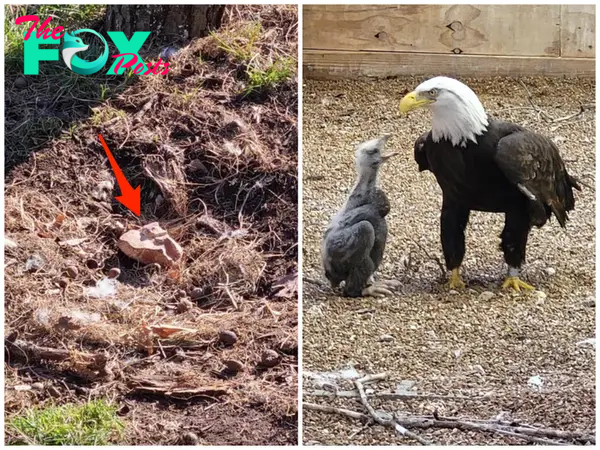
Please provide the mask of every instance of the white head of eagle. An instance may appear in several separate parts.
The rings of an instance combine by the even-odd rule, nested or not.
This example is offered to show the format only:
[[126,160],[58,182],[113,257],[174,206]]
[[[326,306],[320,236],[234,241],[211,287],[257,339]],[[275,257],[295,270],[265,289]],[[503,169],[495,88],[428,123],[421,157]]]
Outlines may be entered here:
[[414,91],[409,93],[401,100],[400,109],[402,113],[427,105],[432,112],[432,138],[435,143],[443,139],[449,140],[453,146],[459,146],[466,147],[469,140],[477,144],[477,137],[485,132],[489,123],[486,112],[476,94],[466,85],[455,79],[439,76],[428,80],[420,84]]

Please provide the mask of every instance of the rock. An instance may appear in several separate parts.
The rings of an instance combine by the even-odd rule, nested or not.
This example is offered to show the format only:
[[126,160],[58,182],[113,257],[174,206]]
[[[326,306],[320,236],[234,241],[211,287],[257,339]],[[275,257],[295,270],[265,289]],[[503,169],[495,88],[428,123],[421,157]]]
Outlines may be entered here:
[[66,275],[70,278],[73,279],[74,279],[78,276],[79,272],[77,267],[75,266],[68,266],[65,270]]
[[546,299],[547,295],[543,291],[539,291],[537,290],[535,291],[534,292],[534,297],[539,300],[543,300]]
[[206,167],[201,160],[197,159],[195,159],[191,161],[189,165],[189,169],[193,172],[207,172],[207,168]]
[[193,288],[190,293],[190,296],[193,301],[197,301],[204,297],[204,289],[202,288]]
[[31,384],[32,388],[32,389],[40,391],[44,390],[44,383],[40,382],[36,382]]
[[243,363],[237,360],[226,360],[222,362],[225,366],[225,371],[232,374],[235,374],[239,372],[243,371],[244,367]]
[[232,346],[238,341],[238,337],[233,331],[229,331],[225,330],[227,331],[222,331],[220,332],[218,341],[223,344],[227,346]]
[[68,285],[69,282],[68,281],[66,278],[60,278],[58,282],[58,284],[61,289],[65,289]]
[[28,82],[26,78],[22,76],[20,76],[16,78],[14,82],[14,87],[18,89],[23,89],[27,87],[28,86]]
[[6,237],[5,236],[4,241],[5,249],[14,249],[18,248],[18,244],[14,241],[13,240]]
[[200,444],[200,440],[199,438],[195,433],[191,432],[186,432],[181,435],[181,443],[184,445],[198,445]]
[[181,298],[183,299],[180,299],[177,305],[177,312],[182,313],[184,313],[190,310],[194,307],[194,305],[190,300],[186,298]]
[[556,273],[556,269],[552,268],[553,267],[549,267],[544,270],[544,272],[549,276],[554,276]]
[[168,235],[167,231],[161,228],[157,221],[144,226],[138,230],[132,230],[125,233],[120,237],[118,244],[119,249],[128,256],[144,264],[151,264],[155,263],[165,267],[170,267],[180,260],[183,254],[182,249],[178,243]]
[[450,290],[449,293],[451,295],[457,295],[460,293],[456,290]]
[[276,351],[268,349],[264,351],[261,357],[260,365],[264,367],[268,367],[269,368],[274,367],[280,363],[281,357]]
[[99,268],[100,266],[99,262],[93,259],[88,259],[86,262],[86,267],[91,270],[95,270]]
[[594,297],[587,297],[582,303],[583,306],[586,307],[595,307],[596,303],[596,301]]
[[28,272],[35,272],[39,270],[44,264],[44,259],[39,255],[35,254],[30,256],[27,260],[25,264],[25,270]]
[[495,295],[493,292],[489,291],[483,291],[479,296],[479,300],[486,302],[492,299]]
[[110,279],[116,279],[120,276],[121,272],[122,271],[118,268],[111,268],[108,273],[107,277]]
[[383,334],[385,335],[381,335],[379,339],[380,342],[390,342],[394,340],[394,338],[392,335],[388,334]]

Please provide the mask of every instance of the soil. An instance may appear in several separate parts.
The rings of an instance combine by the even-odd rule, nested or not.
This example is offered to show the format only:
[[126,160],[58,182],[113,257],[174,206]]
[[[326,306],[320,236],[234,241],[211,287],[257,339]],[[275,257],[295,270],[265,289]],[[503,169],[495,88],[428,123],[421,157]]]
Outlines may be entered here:
[[[401,118],[398,108],[400,99],[424,79],[401,78],[397,79],[324,82],[306,80],[303,95],[303,372],[332,372],[353,366],[361,375],[388,372],[392,386],[404,380],[415,381],[415,393],[483,397],[475,400],[423,399],[373,402],[375,408],[407,415],[437,415],[490,420],[500,415],[506,420],[593,433],[595,429],[595,347],[580,342],[595,336],[595,139],[594,81],[585,79],[463,79],[479,96],[491,117],[511,121],[551,137],[556,142],[569,171],[590,186],[576,193],[576,206],[564,231],[555,220],[531,232],[523,278],[538,290],[520,294],[503,291],[500,287],[506,270],[498,245],[504,215],[473,212],[467,231],[467,251],[463,268],[466,291],[450,291],[444,284],[448,276],[439,268],[442,255],[438,228],[442,194],[431,172],[419,173],[413,157],[413,142],[430,127],[430,113],[424,109]],[[341,207],[354,181],[354,145],[387,133],[393,133],[386,150],[401,152],[382,168],[380,183],[392,202],[389,224],[388,245],[379,278],[399,280],[403,285],[389,298],[341,298],[327,286],[320,267],[319,248],[323,231],[333,215]],[[409,437],[396,437],[390,429],[368,425],[337,415],[303,409],[303,441],[308,444],[344,445],[415,444]],[[490,433],[437,429],[415,430],[420,436],[438,444],[524,444],[522,440]],[[316,389],[313,377],[304,380],[304,401],[338,406],[366,413],[358,400],[344,399],[325,400],[305,393]],[[345,390],[353,389],[352,382],[342,381]],[[533,108],[521,80],[532,94]],[[538,376],[543,385],[531,386]]]
[[[248,93],[246,64],[222,47],[211,35],[178,50],[167,76],[138,76],[124,91],[112,94],[105,101],[77,106],[89,109],[89,119],[76,122],[7,173],[5,193],[5,234],[15,246],[5,246],[6,420],[28,408],[63,403],[78,403],[101,397],[115,402],[126,428],[120,445],[161,445],[191,443],[218,445],[292,445],[297,443],[298,341],[297,292],[297,78],[293,74],[287,81]],[[251,46],[257,60],[267,63],[277,56],[297,58],[297,7],[289,6],[229,6],[219,36],[242,36],[259,21],[261,35]],[[183,247],[184,257],[178,265],[169,269],[138,264],[117,250],[120,233],[157,221]],[[113,198],[120,193],[97,135],[101,133],[132,186],[142,186],[141,218],[136,217]],[[99,299],[87,295],[87,289],[116,269],[120,269],[116,294]],[[6,115],[17,121],[17,98],[24,95],[12,80],[7,80],[7,95],[14,100]],[[8,443],[19,439],[7,428]],[[36,386],[26,391],[14,386]]]

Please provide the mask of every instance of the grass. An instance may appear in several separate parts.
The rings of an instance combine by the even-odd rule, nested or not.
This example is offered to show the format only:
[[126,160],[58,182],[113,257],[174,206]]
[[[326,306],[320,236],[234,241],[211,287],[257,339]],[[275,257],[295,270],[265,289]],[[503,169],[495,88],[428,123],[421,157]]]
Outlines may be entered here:
[[72,405],[54,406],[44,409],[31,409],[26,411],[24,415],[17,416],[9,420],[8,429],[16,435],[10,444],[43,445],[105,445],[116,442],[120,437],[124,427],[116,414],[116,408],[112,405],[103,400],[98,400],[79,405]]
[[288,80],[294,72],[295,68],[295,60],[292,58],[286,58],[280,57],[265,69],[261,69],[254,67],[249,67],[247,71],[249,82],[245,92],[246,95],[250,94],[259,90],[268,90]]
[[238,62],[245,63],[250,63],[254,58],[258,52],[256,46],[261,36],[262,30],[262,26],[260,22],[257,22],[244,25],[240,30],[225,30],[211,33],[212,37],[218,42],[218,46],[232,57]]
[[271,55],[274,61],[270,63],[266,63],[261,60],[261,52],[259,46],[263,31],[262,25],[258,22],[253,22],[236,29],[225,29],[217,31],[211,34],[217,43],[219,48],[225,52],[236,62],[245,65],[248,83],[242,94],[247,95],[260,91],[267,91],[290,79],[295,71],[296,62],[294,58],[276,55]]

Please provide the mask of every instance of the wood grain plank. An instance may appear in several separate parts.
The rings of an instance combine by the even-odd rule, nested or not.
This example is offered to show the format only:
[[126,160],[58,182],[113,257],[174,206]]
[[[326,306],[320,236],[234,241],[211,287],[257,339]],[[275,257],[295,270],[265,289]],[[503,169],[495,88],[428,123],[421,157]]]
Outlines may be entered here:
[[584,58],[595,58],[595,5],[561,5],[561,56],[565,57]]
[[385,77],[415,75],[433,76],[437,75],[462,76],[571,76],[595,77],[595,59],[589,58],[526,57],[440,54],[422,54],[410,53],[328,51],[316,50],[303,50],[303,72],[305,77],[319,79],[357,78],[364,77]]
[[303,28],[304,48],[311,49],[362,51],[396,51],[426,53],[455,53],[487,55],[538,56],[560,56],[560,5],[306,5],[303,9]]

